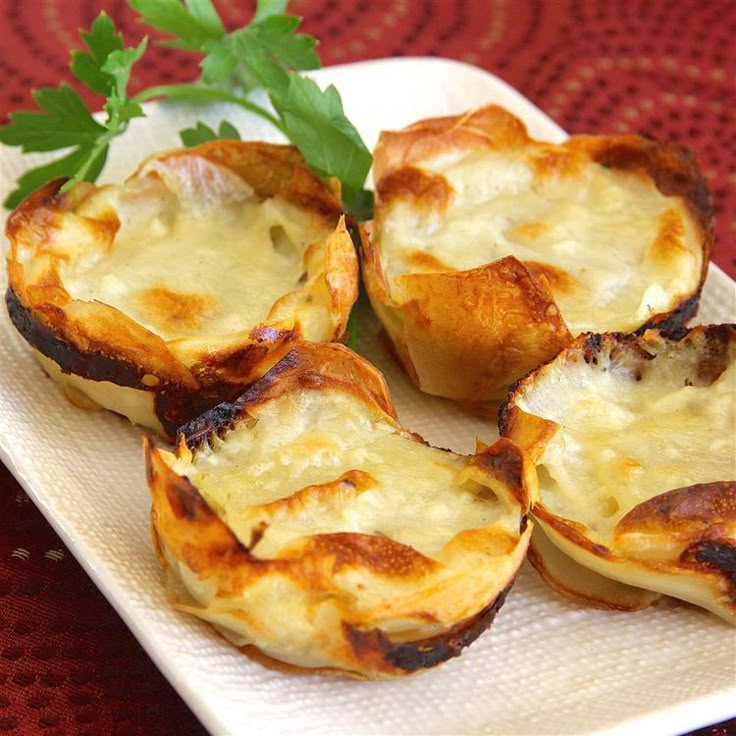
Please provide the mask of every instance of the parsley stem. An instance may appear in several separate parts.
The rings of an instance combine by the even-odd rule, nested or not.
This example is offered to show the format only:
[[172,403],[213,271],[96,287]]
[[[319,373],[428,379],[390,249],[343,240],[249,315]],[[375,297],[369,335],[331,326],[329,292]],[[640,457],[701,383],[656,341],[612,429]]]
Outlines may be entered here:
[[166,97],[172,100],[176,100],[192,102],[228,102],[239,106],[265,119],[280,131],[285,134],[284,126],[279,119],[260,106],[242,97],[230,93],[224,90],[206,87],[195,84],[177,84],[156,86],[142,91],[132,98],[133,102],[140,103],[156,97]]

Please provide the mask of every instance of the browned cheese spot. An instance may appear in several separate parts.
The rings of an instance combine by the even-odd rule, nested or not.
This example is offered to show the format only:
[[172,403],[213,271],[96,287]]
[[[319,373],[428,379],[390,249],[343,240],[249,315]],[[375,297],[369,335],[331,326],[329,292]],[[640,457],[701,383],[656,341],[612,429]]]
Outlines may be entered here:
[[549,230],[549,226],[545,223],[531,221],[518,224],[510,229],[505,233],[506,237],[512,240],[526,242],[537,240]]
[[678,212],[674,209],[669,209],[660,216],[657,225],[657,233],[652,245],[652,254],[657,258],[664,260],[671,258],[678,253],[685,250],[683,243],[685,233],[683,220]]
[[537,176],[574,176],[580,173],[583,161],[583,157],[576,153],[565,148],[552,145],[547,146],[541,145],[537,149],[537,153],[530,158],[529,162]]
[[309,547],[321,556],[334,555],[334,567],[336,572],[345,567],[349,568],[360,567],[367,568],[380,575],[404,578],[417,578],[432,572],[437,568],[437,563],[408,546],[394,541],[386,537],[354,533],[335,533],[321,535],[310,538]]
[[381,180],[378,185],[378,196],[384,206],[393,201],[408,201],[413,208],[428,211],[444,211],[448,206],[453,198],[454,190],[446,178],[440,175],[430,174],[416,167],[408,166],[395,171]]
[[574,291],[576,284],[576,280],[570,274],[558,267],[539,262],[531,261],[526,261],[525,264],[535,278],[543,282],[545,286],[553,292],[562,293],[568,293]]
[[418,249],[414,249],[407,252],[406,259],[409,264],[422,271],[452,271],[456,269],[446,264],[435,256],[423,250]]
[[137,306],[146,312],[147,319],[157,327],[168,330],[198,330],[206,310],[214,307],[214,299],[208,295],[179,293],[172,291],[164,287],[154,287],[141,291],[136,298]]

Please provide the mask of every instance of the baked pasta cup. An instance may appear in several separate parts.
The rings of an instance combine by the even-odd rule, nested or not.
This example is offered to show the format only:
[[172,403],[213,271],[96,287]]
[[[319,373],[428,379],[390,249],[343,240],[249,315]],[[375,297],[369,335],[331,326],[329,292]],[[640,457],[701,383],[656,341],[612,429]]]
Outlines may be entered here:
[[632,135],[613,137],[573,136],[559,146],[530,138],[523,123],[501,107],[489,106],[464,115],[421,121],[401,131],[382,133],[375,151],[376,208],[373,224],[363,229],[363,272],[368,295],[408,375],[422,391],[460,401],[487,413],[488,403],[505,398],[507,387],[530,369],[554,356],[573,336],[586,331],[635,331],[668,320],[682,323],[695,312],[712,244],[712,210],[708,190],[691,153],[685,148]]
[[365,678],[395,677],[431,667],[455,656],[491,624],[524,558],[531,529],[526,518],[536,479],[533,466],[508,439],[469,457],[431,447],[399,425],[382,376],[373,366],[340,344],[301,344],[236,401],[216,407],[183,429],[174,454],[146,444],[154,539],[170,593],[178,607],[214,624],[228,640],[263,659],[303,670],[340,673]]
[[[634,337],[614,334],[580,336],[548,364],[537,369],[518,383],[500,413],[500,433],[518,443],[538,466],[539,496],[532,513],[549,540],[569,557],[594,572],[626,584],[670,595],[709,609],[730,622],[736,622],[736,462],[736,327],[732,325],[699,326],[672,336],[655,329]],[[562,591],[568,593],[564,570],[555,572],[556,561],[535,545],[532,561]],[[605,605],[630,609],[646,605],[645,596],[616,604],[616,592],[610,593]]]
[[328,341],[341,338],[357,291],[357,259],[343,220],[339,198],[329,185],[312,174],[295,148],[254,142],[218,141],[190,149],[172,151],[148,158],[122,186],[77,185],[62,194],[62,181],[52,182],[27,198],[8,218],[7,233],[9,238],[7,307],[14,324],[32,346],[46,371],[60,382],[74,403],[100,405],[171,438],[177,427],[218,402],[234,398],[284,356],[297,340]]

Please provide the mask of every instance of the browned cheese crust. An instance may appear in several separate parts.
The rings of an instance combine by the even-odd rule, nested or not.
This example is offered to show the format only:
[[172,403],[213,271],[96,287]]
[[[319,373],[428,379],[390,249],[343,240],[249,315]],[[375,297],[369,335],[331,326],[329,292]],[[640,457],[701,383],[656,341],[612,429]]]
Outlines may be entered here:
[[[7,222],[9,287],[5,298],[12,321],[26,340],[64,374],[143,391],[152,395],[154,422],[171,438],[178,426],[222,400],[234,399],[245,386],[261,376],[301,339],[342,340],[349,312],[357,295],[357,264],[352,242],[343,224],[341,204],[332,184],[312,175],[295,147],[224,140],[148,158],[121,188],[80,184],[62,194],[62,180],[51,182],[28,197],[10,216]],[[104,203],[118,191],[131,192],[129,208],[135,210],[135,197],[140,197],[140,208],[152,207],[153,196],[182,196],[182,212],[201,206],[204,221],[221,192],[238,206],[232,191],[246,190],[249,203],[280,201],[300,214],[326,242],[324,258],[306,251],[303,279],[274,303],[267,318],[235,332],[207,335],[196,331],[216,300],[208,293],[189,293],[162,286],[139,290],[128,302],[151,323],[146,327],[130,314],[97,298],[74,298],[61,275],[87,260],[111,253],[122,225],[114,206]],[[302,316],[319,303],[328,316],[318,338],[306,336]],[[325,271],[306,284],[309,258],[313,274],[320,268]],[[214,247],[229,248],[229,243],[215,242]],[[171,194],[167,177],[175,181]],[[178,264],[172,261],[169,268],[175,272]]]
[[[467,458],[431,448],[399,425],[382,376],[375,368],[339,344],[304,344],[297,347],[235,402],[217,407],[182,429],[175,455],[163,452],[146,439],[145,454],[153,503],[151,521],[155,546],[177,607],[210,621],[245,652],[287,671],[312,671],[370,678],[396,677],[429,668],[459,654],[489,626],[505,598],[524,555],[531,530],[526,519],[535,481],[533,467],[508,439]],[[225,479],[247,463],[252,467],[290,457],[270,501],[264,498],[257,474],[235,480],[223,506],[206,501],[199,483],[213,491],[212,473],[222,472]],[[465,511],[448,508],[448,516],[470,512],[476,520],[466,529],[461,522],[448,533],[444,517],[435,530],[428,516],[414,546],[402,534],[400,520],[405,513],[407,526],[418,523],[418,511],[455,498]],[[289,465],[299,461],[303,477],[311,477],[328,447],[370,421],[345,466],[329,460],[325,482],[308,483],[287,477]],[[423,471],[415,459],[426,454],[427,478],[452,466],[455,482],[415,506]],[[411,488],[392,487],[381,474],[388,463],[399,465],[413,452]],[[372,495],[391,505],[372,519],[355,518],[362,496]],[[286,432],[317,415],[316,424],[284,446],[271,433]],[[315,402],[329,404],[328,413],[345,410],[345,419],[334,425],[339,436],[325,439],[331,428]],[[262,440],[271,448],[267,457],[249,455],[251,443]],[[398,455],[363,461],[396,441]],[[312,457],[295,456],[289,448],[311,446]],[[239,455],[228,456],[226,448],[240,443]],[[290,519],[301,519],[294,537]],[[223,457],[214,464],[207,462],[214,452]],[[476,490],[462,496],[467,482]],[[242,495],[245,506],[232,497]]]
[[[663,194],[684,208],[654,215],[657,233],[646,247],[647,266],[655,269],[683,256],[683,238],[691,237],[696,272],[685,292],[677,291],[662,309],[647,312],[638,322],[631,312],[625,332],[658,324],[681,325],[694,314],[706,272],[713,236],[713,215],[708,188],[689,149],[637,136],[573,136],[559,146],[531,139],[523,123],[504,109],[491,105],[466,114],[420,121],[400,131],[382,133],[374,154],[376,193],[375,220],[362,231],[362,265],[366,289],[408,375],[425,392],[451,398],[477,408],[504,397],[506,387],[536,365],[553,357],[578,331],[565,315],[565,296],[578,297],[580,275],[547,261],[543,246],[540,258],[513,254],[516,247],[499,246],[497,260],[484,262],[480,255],[471,269],[460,265],[470,261],[457,253],[491,237],[480,224],[472,235],[468,221],[460,222],[455,242],[449,245],[452,225],[448,225],[441,255],[435,230],[447,217],[473,217],[474,208],[459,201],[478,201],[478,209],[490,200],[467,190],[495,186],[494,177],[508,175],[489,168],[481,180],[462,178],[468,162],[489,155],[502,156],[502,165],[512,167],[523,161],[533,179],[527,190],[535,191],[536,183],[580,181],[580,192],[590,185],[585,178],[595,164],[622,180]],[[505,197],[510,202],[504,216],[512,223],[501,234],[520,246],[519,253],[549,235],[549,256],[554,246],[549,221],[525,221],[524,204],[518,204],[512,194]],[[581,241],[577,265],[585,271],[585,259],[600,246],[594,233],[591,242]],[[400,235],[395,234],[399,217],[420,221],[427,231],[420,236],[408,224]],[[623,330],[622,326],[604,327],[593,324],[585,330]],[[449,180],[453,177],[462,184],[460,191]],[[597,295],[592,293],[590,307],[597,306]],[[568,238],[566,226],[558,239]]]
[[653,601],[630,590],[605,589],[600,581],[577,582],[572,567],[565,570],[560,560],[561,552],[595,573],[623,583],[681,598],[702,606],[733,622],[736,618],[736,446],[734,415],[736,408],[736,325],[711,325],[668,333],[654,329],[637,336],[614,334],[580,336],[548,364],[539,367],[518,382],[500,412],[500,433],[518,443],[540,468],[540,495],[532,510],[548,538],[533,541],[531,561],[557,590],[605,607],[635,609]]

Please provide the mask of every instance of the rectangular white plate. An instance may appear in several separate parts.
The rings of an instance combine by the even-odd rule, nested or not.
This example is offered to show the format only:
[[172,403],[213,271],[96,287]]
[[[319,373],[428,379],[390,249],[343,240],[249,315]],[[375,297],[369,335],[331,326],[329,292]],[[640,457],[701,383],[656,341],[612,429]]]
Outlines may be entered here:
[[[494,624],[462,657],[432,671],[400,681],[367,683],[309,675],[292,677],[267,670],[238,653],[207,626],[170,608],[164,596],[149,536],[149,498],[144,479],[139,431],[109,413],[87,413],[71,406],[37,366],[23,340],[14,331],[2,309],[1,457],[174,686],[212,733],[283,734],[396,734],[630,734],[677,733],[729,717],[736,711],[734,630],[710,614],[687,607],[657,607],[633,614],[587,610],[555,597],[526,566]],[[488,73],[459,63],[434,59],[396,59],[331,68],[314,75],[322,83],[334,83],[342,93],[346,110],[372,148],[380,130],[399,127],[423,117],[455,113],[489,102],[500,103],[525,120],[534,136],[561,141],[565,132],[510,87]],[[379,346],[374,322],[362,320],[361,351],[385,372],[403,423],[437,445],[471,451],[476,435],[491,441],[496,431],[489,423],[468,417],[448,402],[422,396],[410,386]],[[266,124],[234,109],[155,105],[115,146],[103,178],[111,182],[124,178],[145,154],[179,145],[177,131],[200,118],[215,124],[225,116],[238,125],[245,137],[280,140]],[[698,318],[702,322],[734,321],[734,283],[712,265]],[[3,150],[2,188],[6,195],[17,175],[33,161],[8,148]]]

